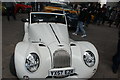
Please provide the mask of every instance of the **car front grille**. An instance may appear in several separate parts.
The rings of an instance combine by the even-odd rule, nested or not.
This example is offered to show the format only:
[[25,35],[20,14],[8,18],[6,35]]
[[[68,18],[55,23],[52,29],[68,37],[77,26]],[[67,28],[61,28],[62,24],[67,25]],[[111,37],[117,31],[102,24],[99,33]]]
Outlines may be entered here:
[[54,68],[59,68],[70,67],[70,55],[67,51],[63,50],[58,50],[54,52],[53,56],[53,60]]

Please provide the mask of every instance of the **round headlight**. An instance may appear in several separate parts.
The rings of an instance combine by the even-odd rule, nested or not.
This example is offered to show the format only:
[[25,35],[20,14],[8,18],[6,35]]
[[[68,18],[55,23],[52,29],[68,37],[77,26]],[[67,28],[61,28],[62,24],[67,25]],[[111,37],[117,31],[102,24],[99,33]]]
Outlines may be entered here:
[[94,66],[95,62],[95,58],[94,54],[90,51],[86,51],[83,56],[83,59],[85,63],[88,67],[90,67]]
[[25,65],[28,71],[33,72],[35,72],[38,68],[40,63],[39,56],[35,53],[30,53],[27,57],[25,63]]

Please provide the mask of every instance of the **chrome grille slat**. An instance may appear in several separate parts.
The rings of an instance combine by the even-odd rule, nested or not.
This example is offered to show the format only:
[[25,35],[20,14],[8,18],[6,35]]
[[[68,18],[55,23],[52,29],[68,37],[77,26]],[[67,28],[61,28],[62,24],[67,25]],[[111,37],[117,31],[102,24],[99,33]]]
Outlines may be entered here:
[[55,51],[53,55],[53,60],[54,68],[59,68],[70,67],[70,55],[67,51],[63,50],[57,50],[59,51]]

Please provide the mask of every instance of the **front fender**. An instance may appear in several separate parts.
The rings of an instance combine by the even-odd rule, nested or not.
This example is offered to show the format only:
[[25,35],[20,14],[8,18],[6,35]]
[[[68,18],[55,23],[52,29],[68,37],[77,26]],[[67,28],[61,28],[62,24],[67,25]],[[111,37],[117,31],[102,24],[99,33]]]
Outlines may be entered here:
[[[45,46],[40,46],[39,43],[34,43],[24,42],[20,42],[16,45],[15,52],[15,58],[14,56],[15,63],[15,67],[18,78],[23,78],[24,76],[28,76],[30,78],[46,78],[48,75],[48,70],[51,69],[51,58],[50,53],[47,47]],[[27,70],[25,66],[25,62],[26,58],[30,52],[31,53],[33,52],[35,53],[39,56],[40,60],[40,64],[38,69],[36,70],[38,71],[32,72],[32,73]]]
[[[80,41],[75,41],[77,42],[72,42],[71,44],[72,58],[72,67],[76,68],[75,69],[75,71],[78,75],[78,78],[89,78],[93,76],[97,69],[99,60],[98,52],[97,51],[93,44],[89,43],[90,42]],[[89,50],[92,52],[93,52],[93,53],[95,56],[96,62],[95,60],[95,65],[93,67],[89,67],[84,63],[83,56],[85,52],[85,51]]]

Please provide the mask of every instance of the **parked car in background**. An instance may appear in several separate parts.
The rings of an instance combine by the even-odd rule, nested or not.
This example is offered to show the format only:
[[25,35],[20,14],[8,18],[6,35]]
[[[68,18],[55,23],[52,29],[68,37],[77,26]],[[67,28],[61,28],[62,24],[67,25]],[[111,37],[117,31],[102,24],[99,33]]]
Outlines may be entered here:
[[68,27],[76,27],[77,26],[77,22],[78,18],[77,13],[78,11],[73,9],[71,6],[64,3],[46,3],[44,6],[44,10],[42,11],[49,12],[59,13],[66,14],[67,21],[68,25]]
[[29,16],[29,19],[22,19],[23,22],[25,22],[24,25],[25,32],[23,40],[24,41],[18,42],[15,48],[15,52],[11,58],[10,65],[10,71],[19,78],[21,79],[23,78],[28,80],[32,78],[48,78],[46,79],[53,78],[61,79],[66,78],[82,78],[82,80],[85,80],[92,77],[95,73],[96,72],[99,60],[98,52],[97,51],[94,45],[89,42],[83,41],[70,41],[68,32],[67,25],[66,15],[64,14],[53,13],[39,12],[31,12]]
[[23,13],[23,12],[27,13],[31,11],[32,7],[30,2],[16,2],[15,13]]
[[[31,2],[15,2],[15,8],[14,12],[15,14],[20,13],[24,13],[22,12],[26,13],[30,12],[32,8],[31,4],[29,3]],[[2,2],[2,15],[6,15],[6,9],[7,11],[5,4],[5,2]]]
[[71,6],[64,3],[45,3],[44,8],[43,12],[44,11],[48,12],[57,11],[66,11],[70,13],[77,13],[77,10],[74,10]]

